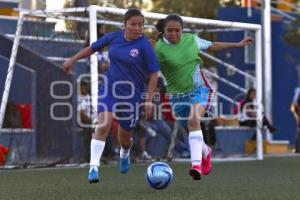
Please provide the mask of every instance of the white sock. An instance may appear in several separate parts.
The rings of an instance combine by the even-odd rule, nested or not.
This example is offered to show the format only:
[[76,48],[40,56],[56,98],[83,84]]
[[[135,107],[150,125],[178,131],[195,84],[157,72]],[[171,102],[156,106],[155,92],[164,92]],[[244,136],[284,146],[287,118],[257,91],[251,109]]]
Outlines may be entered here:
[[89,150],[91,150],[90,155],[91,153],[90,163],[91,169],[94,165],[96,169],[98,167],[100,166],[100,159],[102,155],[105,145],[105,141],[98,140],[94,139],[91,140],[91,146],[90,144],[91,149]]
[[94,169],[96,171],[98,171],[98,166],[90,166],[89,172],[90,172]]
[[203,139],[203,143],[202,154],[205,159],[208,155],[209,153],[208,147],[205,143]]
[[191,154],[191,159],[192,165],[201,165],[202,158],[203,140],[203,135],[201,130],[196,130],[198,131],[191,131],[189,134],[189,143]]
[[130,149],[132,148],[126,149],[121,146],[120,151],[120,158],[127,158],[130,154]]

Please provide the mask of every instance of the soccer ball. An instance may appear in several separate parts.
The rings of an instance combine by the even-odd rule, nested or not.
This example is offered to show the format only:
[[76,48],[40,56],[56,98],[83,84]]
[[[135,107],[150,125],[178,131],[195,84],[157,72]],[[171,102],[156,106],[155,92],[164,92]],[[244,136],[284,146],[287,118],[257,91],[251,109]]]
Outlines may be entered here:
[[153,189],[160,190],[164,189],[172,182],[173,176],[173,172],[171,168],[168,164],[161,162],[156,162],[149,165],[145,174],[145,179],[149,186],[153,188]]

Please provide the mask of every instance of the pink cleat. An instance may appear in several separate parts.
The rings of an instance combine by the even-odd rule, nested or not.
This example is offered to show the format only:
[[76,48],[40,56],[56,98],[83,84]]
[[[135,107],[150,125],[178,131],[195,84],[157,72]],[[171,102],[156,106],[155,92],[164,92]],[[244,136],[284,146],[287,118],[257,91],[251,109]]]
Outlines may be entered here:
[[199,165],[193,165],[191,169],[189,171],[190,176],[194,177],[193,178],[193,180],[200,180],[201,178],[201,166]]
[[208,147],[209,152],[207,156],[207,158],[204,158],[203,156],[202,161],[202,171],[203,175],[209,175],[212,169],[211,161],[212,153],[213,153],[212,148]]

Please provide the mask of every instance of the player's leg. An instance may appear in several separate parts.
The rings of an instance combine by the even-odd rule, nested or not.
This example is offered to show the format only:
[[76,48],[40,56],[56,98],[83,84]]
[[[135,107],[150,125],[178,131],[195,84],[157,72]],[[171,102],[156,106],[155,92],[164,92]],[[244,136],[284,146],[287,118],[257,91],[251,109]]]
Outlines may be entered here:
[[120,172],[124,174],[128,172],[130,167],[130,150],[132,146],[132,132],[121,127],[123,126],[119,125],[118,130],[118,139],[121,147],[120,150],[120,167],[119,165]]
[[172,109],[175,115],[175,119],[180,122],[182,126],[187,128],[189,132],[189,143],[191,155],[192,168],[189,172],[193,179],[198,180],[201,178],[201,169],[203,141],[203,136],[200,125],[201,116],[205,113],[205,109],[198,103],[196,103],[200,101],[200,93],[193,95],[189,95],[183,98],[183,97],[174,96],[171,100],[172,105]]
[[[213,153],[211,148],[205,144],[205,143],[203,139],[202,156],[202,161],[201,166],[202,174],[204,175],[208,175],[211,171],[212,167],[211,162],[212,153]],[[207,112],[209,109],[211,105],[213,93],[213,90],[209,88],[200,88],[197,93],[201,94],[199,96],[200,104],[205,108],[205,112]],[[200,112],[202,112],[201,110]],[[203,114],[205,114],[204,112]]]
[[[197,142],[194,142],[195,144],[193,148],[192,145],[193,142],[191,138],[193,138],[192,135],[197,135],[193,137],[200,138],[202,145],[200,145],[202,150],[202,152],[200,156],[200,158],[203,157],[200,160],[200,167],[197,166],[191,168],[201,168],[201,174],[207,175],[210,173],[212,166],[211,168],[211,163],[212,149],[206,145],[203,139],[203,134],[202,132],[200,123],[205,113],[209,108],[212,100],[213,90],[209,88],[205,87],[199,87],[194,91],[193,96],[187,101],[194,103],[190,110],[189,117],[188,128],[190,133],[189,135],[189,139],[190,143],[191,153],[195,154],[195,159],[199,158],[199,152],[197,149],[201,148],[197,144]],[[194,164],[198,164],[197,160],[196,162],[192,160],[192,165],[194,166]],[[192,173],[196,172],[198,170],[192,170]],[[196,150],[191,150],[195,148]],[[195,153],[191,152],[195,151]],[[198,176],[195,177],[198,178]]]
[[189,132],[189,143],[191,154],[191,159],[192,167],[189,172],[191,176],[192,176],[194,180],[200,180],[201,178],[202,171],[201,170],[201,166],[203,149],[205,144],[203,139],[203,135],[200,124],[201,117],[205,114],[205,109],[199,104],[194,104],[190,106],[189,118],[188,119],[188,124],[187,124]]
[[95,132],[91,141],[91,150],[90,167],[88,179],[90,183],[94,183],[99,182],[98,168],[100,165],[100,159],[102,155],[105,146],[105,142],[107,135],[108,135],[112,125],[113,119],[113,114],[110,112],[105,111],[100,113],[99,114],[98,119],[98,123],[95,129]]
[[199,180],[201,177],[202,170],[201,168],[202,158],[208,158],[209,150],[203,139],[203,134],[201,129],[200,122],[202,117],[206,111],[206,106],[209,98],[209,94],[207,88],[200,88],[184,98],[174,97],[171,99],[173,112],[176,114],[176,120],[179,120],[183,127],[187,127],[189,132],[189,144],[191,153],[191,157],[192,167],[190,171],[190,175],[196,180]]
[[132,132],[138,121],[139,117],[139,110],[143,105],[139,103],[136,99],[132,99],[129,101],[127,101],[123,103],[118,104],[117,109],[118,112],[115,113],[116,120],[117,120],[119,124],[118,129],[118,138],[120,146],[120,164],[119,168],[120,172],[124,174],[128,172],[130,167],[130,150],[132,146]]

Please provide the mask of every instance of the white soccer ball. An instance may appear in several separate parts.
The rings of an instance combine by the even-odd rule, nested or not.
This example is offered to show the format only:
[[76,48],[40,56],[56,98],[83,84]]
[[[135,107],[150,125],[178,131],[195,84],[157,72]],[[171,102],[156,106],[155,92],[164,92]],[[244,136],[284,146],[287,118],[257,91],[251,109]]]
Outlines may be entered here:
[[149,186],[153,188],[153,189],[160,190],[167,188],[172,181],[173,177],[173,172],[171,167],[167,164],[163,162],[156,162],[154,163],[153,163],[149,166],[148,167],[145,175],[145,179]]

